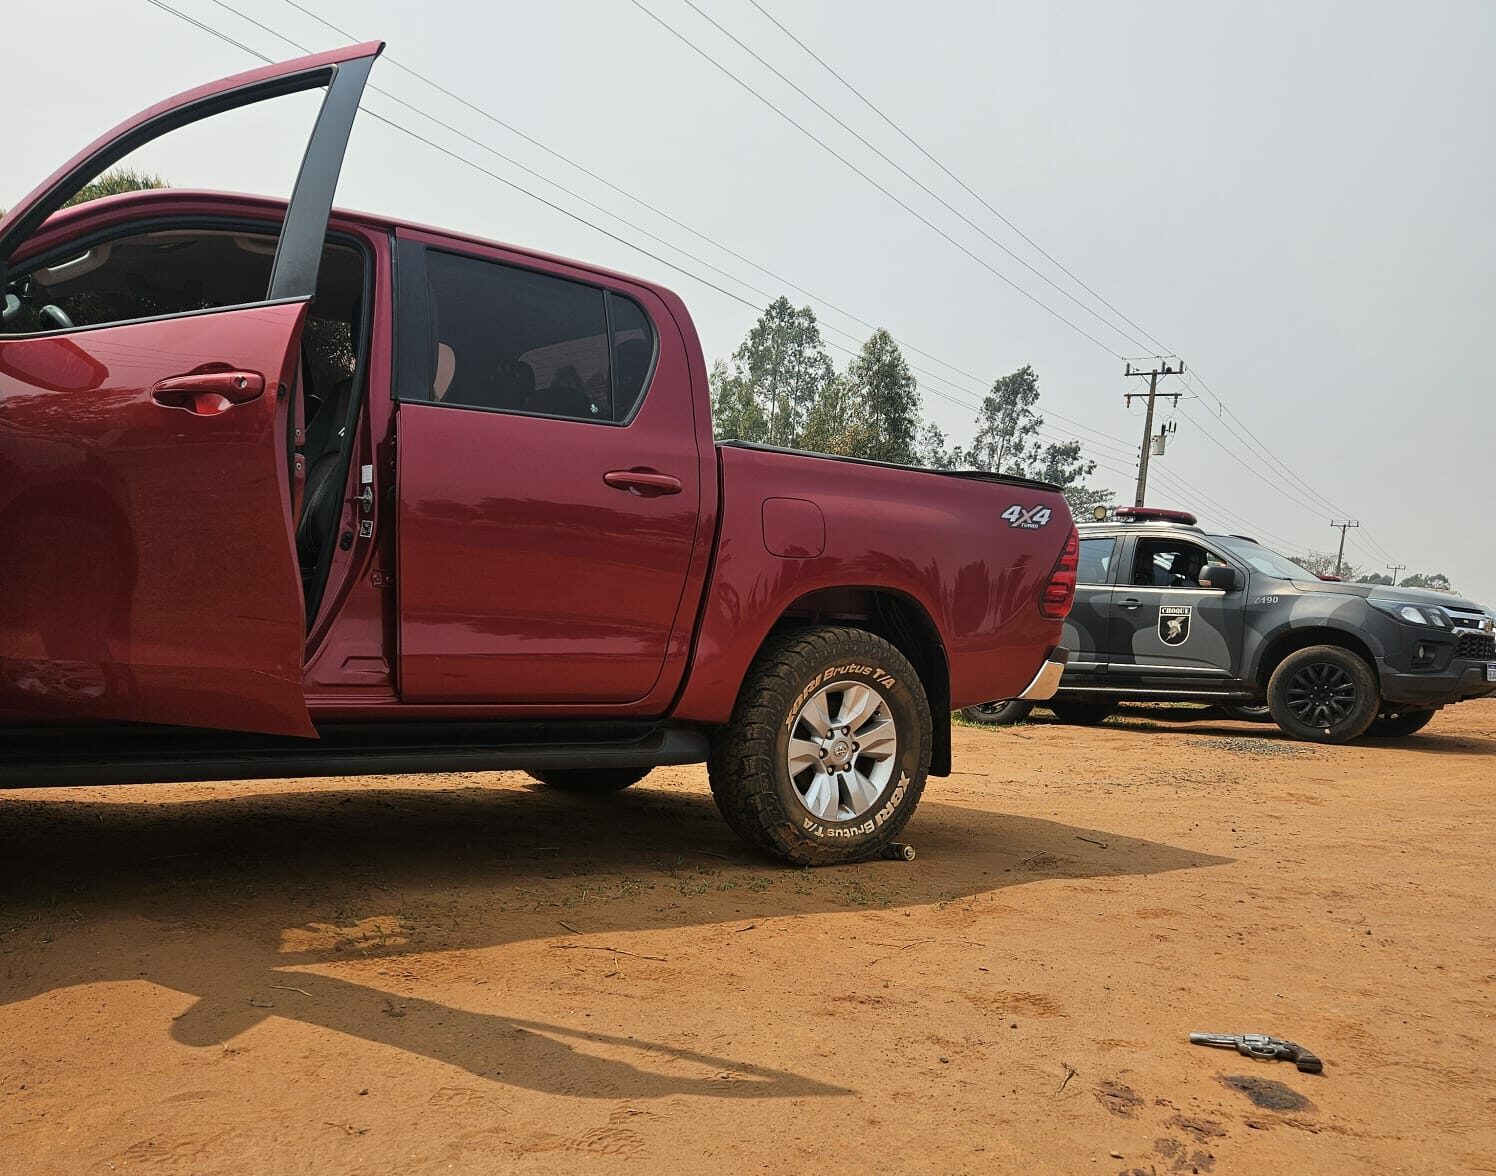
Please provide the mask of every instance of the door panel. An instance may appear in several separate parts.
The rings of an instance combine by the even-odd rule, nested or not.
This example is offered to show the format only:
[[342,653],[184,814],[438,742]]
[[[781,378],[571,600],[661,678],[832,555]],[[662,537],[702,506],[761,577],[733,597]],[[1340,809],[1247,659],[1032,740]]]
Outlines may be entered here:
[[[660,675],[689,569],[700,507],[700,459],[689,423],[689,387],[675,388],[662,370],[639,417],[627,428],[418,403],[401,403],[398,416],[399,509],[400,693],[409,702],[628,703],[645,697]],[[633,487],[607,475],[638,469],[680,480],[679,492]]]
[[2,722],[132,720],[304,735],[313,734],[301,694],[304,612],[290,532],[287,438],[289,401],[277,391],[291,383],[306,304],[289,303],[31,338],[0,338],[0,550],[8,554],[0,589],[0,716]]
[[48,217],[83,185],[130,152],[179,127],[280,95],[327,87],[282,227],[264,301],[246,306],[0,338],[0,547],[8,561],[0,587],[0,722],[131,720],[314,736],[300,684],[306,627],[291,525],[290,398],[307,301],[313,297],[336,182],[362,89],[381,46],[373,43],[249,71],[178,95],[125,121],[74,157],[0,220],[0,287]]
[[1243,623],[1243,595],[1198,587],[1199,570],[1210,562],[1227,562],[1198,538],[1167,533],[1127,535],[1115,579],[1109,631],[1110,680],[1157,687],[1194,688],[1225,684],[1237,676]]
[[1108,655],[1116,556],[1121,540],[1110,536],[1088,536],[1080,539],[1078,562],[1078,582],[1073,606],[1064,626],[1063,643],[1071,653],[1064,676],[1068,685],[1081,685],[1105,672]]
[[1065,622],[1062,642],[1071,654],[1064,673],[1067,685],[1074,685],[1105,672],[1108,659],[1109,629],[1111,621],[1113,588],[1094,585],[1078,585],[1072,609]]
[[329,92],[312,134],[287,217],[283,248],[277,253],[273,297],[309,297],[315,289],[316,263],[349,130],[371,65],[383,49],[382,42],[373,42],[262,67],[218,80],[169,98],[125,120],[72,158],[0,218],[0,268],[49,216],[87,183],[138,148],[170,132],[217,114],[283,95],[328,86]]
[[1114,682],[1129,675],[1149,680],[1167,678],[1197,684],[1234,678],[1242,630],[1241,593],[1230,594],[1205,589],[1132,587],[1123,585],[1113,591],[1109,680]]

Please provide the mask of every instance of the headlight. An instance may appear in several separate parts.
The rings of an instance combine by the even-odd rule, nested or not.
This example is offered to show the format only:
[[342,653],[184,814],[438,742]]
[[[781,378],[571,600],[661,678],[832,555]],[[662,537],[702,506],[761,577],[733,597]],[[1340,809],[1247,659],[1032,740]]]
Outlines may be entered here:
[[1411,623],[1431,626],[1443,629],[1450,627],[1450,620],[1442,610],[1436,607],[1427,607],[1410,604],[1382,603],[1372,602],[1374,606],[1391,615]]

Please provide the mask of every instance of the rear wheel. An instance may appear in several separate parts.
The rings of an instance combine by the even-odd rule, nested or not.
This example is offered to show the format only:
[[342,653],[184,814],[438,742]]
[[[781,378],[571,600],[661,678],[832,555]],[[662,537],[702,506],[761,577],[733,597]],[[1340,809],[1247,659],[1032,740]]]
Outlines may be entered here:
[[960,713],[969,722],[986,725],[1011,725],[1024,721],[1033,709],[1034,703],[1019,699],[994,701],[963,708]]
[[727,823],[750,844],[772,855],[802,865],[836,864],[872,858],[893,841],[914,811],[923,789],[933,744],[931,715],[924,689],[910,663],[889,642],[859,629],[826,627],[800,630],[770,640],[751,667],[730,723],[714,734],[708,770],[713,796]]
[[609,769],[574,769],[530,771],[529,775],[540,783],[557,790],[580,793],[607,793],[620,791],[641,781],[652,770],[648,768],[613,768]]
[[1107,702],[1053,701],[1046,704],[1060,722],[1073,725],[1097,725],[1114,713],[1116,709],[1115,704]]
[[1427,725],[1437,713],[1437,709],[1414,709],[1388,713],[1378,716],[1371,724],[1366,733],[1367,737],[1386,738],[1401,738],[1409,736],[1417,732]]
[[1268,686],[1268,704],[1278,727],[1295,739],[1334,744],[1347,742],[1365,733],[1377,716],[1380,705],[1378,685],[1371,667],[1357,654],[1338,646],[1318,645],[1299,650],[1286,657],[1274,671]]

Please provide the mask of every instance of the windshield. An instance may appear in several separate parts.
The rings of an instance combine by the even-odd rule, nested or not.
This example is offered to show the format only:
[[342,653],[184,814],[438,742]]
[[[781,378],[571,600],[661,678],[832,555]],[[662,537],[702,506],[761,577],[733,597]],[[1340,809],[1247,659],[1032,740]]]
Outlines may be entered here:
[[1318,580],[1317,575],[1285,557],[1252,541],[1226,536],[1211,536],[1215,541],[1233,555],[1247,563],[1258,572],[1278,579],[1310,581]]

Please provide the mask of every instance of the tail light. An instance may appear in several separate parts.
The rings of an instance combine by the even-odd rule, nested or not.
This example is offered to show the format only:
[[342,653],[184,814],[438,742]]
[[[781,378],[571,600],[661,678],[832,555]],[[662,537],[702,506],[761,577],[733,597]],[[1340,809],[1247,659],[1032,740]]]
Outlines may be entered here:
[[1073,526],[1040,597],[1040,612],[1045,618],[1063,620],[1068,616],[1073,603],[1077,580],[1079,540],[1077,530]]

